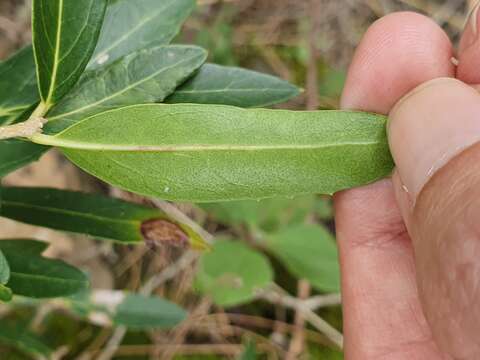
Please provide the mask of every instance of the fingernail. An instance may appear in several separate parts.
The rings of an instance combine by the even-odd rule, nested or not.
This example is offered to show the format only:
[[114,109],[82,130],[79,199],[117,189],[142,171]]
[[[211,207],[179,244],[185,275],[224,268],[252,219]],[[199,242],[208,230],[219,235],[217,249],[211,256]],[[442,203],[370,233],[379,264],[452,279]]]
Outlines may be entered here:
[[400,100],[391,112],[389,117],[388,132],[390,146],[397,168],[399,176],[413,203],[424,186],[435,173],[449,162],[453,157],[480,140],[480,96],[476,90],[460,81],[450,78],[441,78],[426,83],[417,88]]
[[463,35],[460,44],[460,50],[463,51],[472,46],[476,42],[479,37],[480,19],[480,11],[479,13],[480,5],[480,0],[474,7],[468,16]]

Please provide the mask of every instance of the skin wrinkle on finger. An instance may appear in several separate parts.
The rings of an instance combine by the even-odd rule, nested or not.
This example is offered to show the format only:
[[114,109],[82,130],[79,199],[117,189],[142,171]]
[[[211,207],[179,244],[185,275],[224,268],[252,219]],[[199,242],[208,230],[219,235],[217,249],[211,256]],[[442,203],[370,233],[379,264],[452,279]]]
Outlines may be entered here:
[[[433,343],[421,309],[416,288],[412,246],[402,224],[402,218],[396,203],[393,187],[389,179],[365,187],[346,191],[335,195],[336,224],[342,275],[342,289],[344,305],[345,352],[347,360],[380,359],[388,360],[407,359],[446,359]],[[434,22],[421,15],[410,13],[395,13],[375,23],[364,37],[352,62],[342,101],[343,108],[388,113],[392,106],[403,96],[421,83],[434,78],[454,75],[455,69],[451,62],[452,48],[447,36]],[[427,47],[429,52],[424,52],[422,48]]]

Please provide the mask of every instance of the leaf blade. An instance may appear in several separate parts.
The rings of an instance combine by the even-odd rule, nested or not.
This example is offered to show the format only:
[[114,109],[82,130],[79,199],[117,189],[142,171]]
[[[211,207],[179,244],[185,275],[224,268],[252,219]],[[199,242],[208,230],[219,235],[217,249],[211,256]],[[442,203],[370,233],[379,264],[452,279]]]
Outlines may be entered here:
[[291,273],[301,279],[306,279],[318,290],[323,291],[340,292],[340,274],[337,250],[333,236],[325,229],[318,225],[297,225],[283,229],[276,233],[269,235],[267,239],[266,244],[269,250],[284,263]]
[[258,291],[270,285],[273,281],[273,270],[267,258],[262,254],[251,249],[241,242],[225,240],[218,240],[215,243],[211,252],[205,253],[200,260],[199,269],[196,276],[196,288],[203,293],[210,295],[216,304],[227,307],[246,303],[255,299]]
[[32,7],[32,29],[33,45],[37,68],[38,85],[41,98],[47,108],[54,104],[72,88],[85,69],[95,48],[101,28],[106,7],[106,0],[34,0]]
[[103,66],[137,50],[152,46],[168,44],[179,31],[182,23],[190,14],[195,6],[195,0],[165,0],[161,2],[157,0],[145,0],[133,3],[129,0],[121,0],[110,3],[105,14],[105,20],[95,52],[89,65],[89,69],[95,69]]
[[[319,193],[330,194],[340,190],[369,183],[389,175],[393,167],[386,136],[385,117],[365,113],[332,111],[328,112],[298,112],[259,109],[247,110],[225,106],[183,104],[179,105],[154,105],[133,106],[103,113],[82,121],[53,137],[38,135],[31,139],[36,142],[58,146],[67,157],[84,170],[105,181],[130,191],[171,200],[200,202],[251,199]],[[132,123],[131,118],[142,119],[141,128]]]
[[[179,246],[189,245],[197,249],[205,249],[209,247],[198,233],[188,226],[172,219],[161,210],[135,204],[120,200],[93,194],[46,188],[3,187],[0,211],[0,216],[25,223],[73,233],[84,234],[100,239],[108,240],[123,244],[140,244],[146,242],[160,243],[165,242]],[[189,244],[184,244],[185,240]],[[149,231],[146,230],[149,225]]]
[[27,46],[13,55],[8,59],[0,64],[0,125],[10,123],[14,117],[19,115],[33,104],[39,101],[37,86],[36,74],[33,50],[31,46]]
[[301,90],[287,82],[276,77],[241,68],[221,66],[214,64],[205,64],[193,78],[189,80],[175,91],[170,97],[166,99],[166,103],[188,103],[211,104],[229,105],[248,108],[251,107],[265,107],[286,101],[299,95]]
[[10,268],[6,258],[5,257],[2,251],[0,249],[0,284],[5,285],[8,281],[10,277]]
[[161,46],[142,50],[131,54],[108,66],[96,71],[89,71],[80,80],[79,84],[48,113],[48,122],[45,131],[51,133],[55,133],[60,131],[80,120],[100,112],[128,105],[132,105],[140,103],[152,103],[163,101],[174,89],[203,64],[207,55],[203,49],[197,47],[176,45],[174,46]]
[[[79,270],[59,260],[48,259],[32,252],[25,254],[22,252],[24,240],[18,239],[16,240],[0,240],[0,247],[10,265],[11,273],[9,281],[7,284],[15,294],[34,298],[48,298],[71,295],[88,288],[89,284],[87,277]],[[33,240],[26,240],[29,245]]]

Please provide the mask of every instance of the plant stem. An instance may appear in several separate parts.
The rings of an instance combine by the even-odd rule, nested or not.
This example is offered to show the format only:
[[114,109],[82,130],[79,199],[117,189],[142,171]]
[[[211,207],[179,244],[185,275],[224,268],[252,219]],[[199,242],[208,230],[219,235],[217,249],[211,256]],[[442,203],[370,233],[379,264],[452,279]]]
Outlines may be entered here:
[[43,116],[47,113],[48,107],[42,102],[41,102],[26,121],[17,124],[0,127],[0,140],[2,140],[20,137],[29,138],[36,134],[40,133],[44,125],[47,121]]
[[20,123],[8,126],[0,127],[0,140],[2,140],[20,137],[24,137],[28,138],[40,132],[46,122],[46,119],[39,117],[30,117],[27,121]]

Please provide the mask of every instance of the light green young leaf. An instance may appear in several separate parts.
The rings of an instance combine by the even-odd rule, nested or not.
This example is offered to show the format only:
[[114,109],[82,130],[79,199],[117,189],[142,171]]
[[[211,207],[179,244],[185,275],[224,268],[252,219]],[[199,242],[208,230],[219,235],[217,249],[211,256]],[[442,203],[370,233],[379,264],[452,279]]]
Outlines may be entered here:
[[109,183],[137,193],[169,199],[199,202],[262,198],[317,193],[330,194],[340,190],[366,184],[389,175],[393,167],[386,136],[385,117],[366,113],[333,111],[299,112],[260,109],[248,110],[228,106],[183,104],[173,105],[152,104],[127,107],[103,113],[80,122],[55,136],[35,135],[31,141],[59,147],[68,158],[84,170]]
[[0,216],[30,224],[75,233],[85,234],[97,238],[111,240],[124,244],[158,243],[166,243],[178,246],[190,246],[197,249],[205,249],[209,247],[203,239],[188,226],[169,218],[165,213],[158,209],[154,209],[99,195],[45,188],[3,187],[0,211]]
[[85,69],[96,46],[98,37],[102,26],[106,5],[106,0],[33,0],[32,9],[32,34],[40,95],[46,109],[51,107],[73,87]]
[[0,249],[0,301],[10,301],[12,298],[12,294],[13,296],[11,289],[10,289],[4,285],[9,281],[10,275],[10,268],[6,258],[5,257],[2,251]]
[[255,298],[258,290],[261,290],[271,284],[273,280],[273,271],[268,260],[264,255],[249,248],[241,242],[236,242],[224,240],[218,240],[215,243],[211,252],[206,253],[202,256],[196,278],[196,286],[199,291],[212,297],[215,303],[221,306],[233,306],[249,302]]
[[8,263],[2,251],[0,249],[0,284],[5,285],[8,281],[10,277],[10,268]]
[[38,245],[32,245],[36,241],[16,239],[17,240],[0,240],[0,249],[4,254],[10,266],[11,275],[7,285],[15,294],[35,298],[48,298],[66,296],[79,292],[88,288],[88,280],[85,275],[79,270],[59,260],[48,259],[41,256],[41,253],[44,248],[43,244]]
[[195,76],[175,91],[166,101],[169,103],[185,103],[218,104],[231,105],[241,107],[264,107],[284,102],[299,95],[300,89],[289,83],[276,77],[240,68],[223,66],[212,64],[205,64]]
[[112,321],[117,324],[121,324],[130,328],[142,329],[161,328],[170,328],[182,322],[187,316],[186,312],[175,304],[154,296],[150,297],[134,294],[127,294],[123,301],[117,307]]
[[13,297],[13,294],[11,289],[6,286],[2,284],[0,284],[0,301],[7,302],[11,301]]
[[34,357],[34,359],[43,360],[49,359],[54,351],[43,343],[42,340],[25,328],[8,326],[8,324],[3,324],[0,328],[0,343],[10,346],[19,350],[23,353]]
[[48,117],[49,122],[46,127],[46,132],[58,132],[78,121],[87,117],[103,111],[129,105],[144,103],[153,103],[162,101],[180,84],[202,65],[207,55],[204,49],[192,46],[162,46],[141,50],[133,53],[108,66],[95,71],[89,71],[81,79],[78,85],[49,112]]
[[101,290],[96,290],[92,292],[86,292],[64,299],[65,305],[77,314],[84,318],[88,318],[92,322],[102,326],[125,326],[131,329],[139,330],[160,329],[167,329],[177,325],[185,319],[187,315],[186,311],[181,308],[177,305],[157,296],[148,296],[121,291]]
[[167,45],[179,31],[182,24],[195,7],[195,0],[139,0],[135,1],[129,0],[116,0],[109,3],[100,37],[89,67],[91,69],[103,66],[137,50],[158,45]]
[[12,139],[14,140],[4,140],[0,141],[0,178],[30,163],[39,159],[49,148],[44,146],[40,146],[26,141],[18,140]]
[[0,63],[0,125],[4,125],[12,122],[15,117],[19,115],[33,104],[39,101],[37,86],[34,57],[32,47],[27,46],[16,53],[5,61]]
[[255,360],[257,359],[259,354],[257,353],[256,346],[255,342],[251,341],[249,341],[245,346],[244,350],[240,357],[239,356],[238,360]]
[[325,229],[319,225],[297,225],[289,228],[280,230],[279,232],[268,237],[266,244],[271,252],[281,260],[292,273],[299,278],[306,279],[317,289],[321,291],[340,292],[340,277],[337,250],[333,236]]

